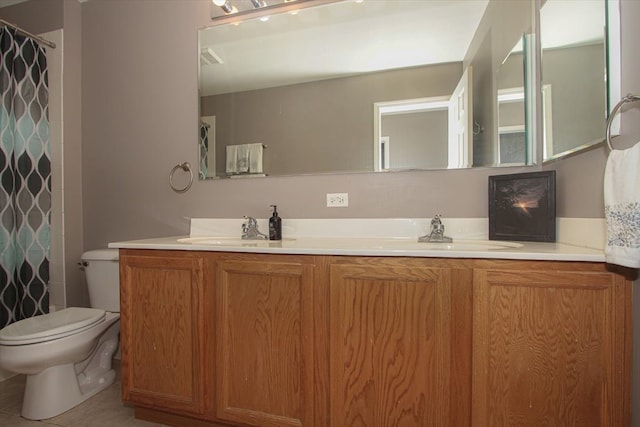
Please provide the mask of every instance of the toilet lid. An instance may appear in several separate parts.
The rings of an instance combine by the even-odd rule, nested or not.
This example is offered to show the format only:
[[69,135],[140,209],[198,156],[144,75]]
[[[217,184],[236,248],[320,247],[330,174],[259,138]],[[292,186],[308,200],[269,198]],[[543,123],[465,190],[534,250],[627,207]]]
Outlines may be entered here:
[[105,318],[105,311],[100,309],[74,307],[21,320],[7,326],[0,331],[0,345],[18,345],[29,344],[51,340],[64,337],[88,328],[97,323],[102,322]]

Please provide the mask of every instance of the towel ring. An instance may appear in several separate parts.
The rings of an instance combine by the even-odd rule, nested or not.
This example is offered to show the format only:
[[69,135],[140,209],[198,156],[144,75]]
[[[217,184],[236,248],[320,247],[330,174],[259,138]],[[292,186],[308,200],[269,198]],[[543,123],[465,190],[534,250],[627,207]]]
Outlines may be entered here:
[[611,112],[607,120],[606,133],[606,139],[607,145],[610,151],[613,151],[612,141],[611,134],[611,128],[613,119],[618,112],[625,103],[634,102],[640,100],[640,96],[632,95],[633,94],[628,94],[622,98],[614,107]]
[[[174,166],[170,173],[169,178],[170,185],[173,191],[179,193],[183,193],[189,190],[193,182],[193,173],[189,162],[185,162]],[[178,169],[182,169],[184,171],[189,173],[189,181],[185,187],[180,189],[175,186],[173,182],[173,175]]]

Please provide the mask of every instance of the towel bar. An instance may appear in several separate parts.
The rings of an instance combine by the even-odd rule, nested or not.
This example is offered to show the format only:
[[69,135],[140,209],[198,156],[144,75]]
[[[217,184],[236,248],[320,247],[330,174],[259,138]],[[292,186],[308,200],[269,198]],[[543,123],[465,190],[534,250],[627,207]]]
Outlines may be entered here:
[[611,138],[611,127],[613,119],[620,109],[625,103],[638,101],[640,100],[640,96],[628,94],[622,98],[614,107],[611,112],[607,120],[606,133],[606,140],[608,148],[612,151],[613,149]]

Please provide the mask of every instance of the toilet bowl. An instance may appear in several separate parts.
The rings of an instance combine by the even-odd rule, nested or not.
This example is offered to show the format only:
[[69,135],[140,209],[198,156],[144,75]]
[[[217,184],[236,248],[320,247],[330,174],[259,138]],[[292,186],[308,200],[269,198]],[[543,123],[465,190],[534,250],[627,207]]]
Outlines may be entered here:
[[[35,420],[50,418],[69,410],[114,383],[116,374],[112,367],[112,358],[118,347],[120,319],[118,298],[113,299],[113,292],[119,293],[117,251],[102,250],[83,253],[83,259],[92,308],[71,307],[58,311],[18,321],[0,330],[0,368],[27,376],[21,414],[25,418]],[[91,287],[101,286],[97,301]],[[90,272],[93,268],[97,276],[92,278]]]

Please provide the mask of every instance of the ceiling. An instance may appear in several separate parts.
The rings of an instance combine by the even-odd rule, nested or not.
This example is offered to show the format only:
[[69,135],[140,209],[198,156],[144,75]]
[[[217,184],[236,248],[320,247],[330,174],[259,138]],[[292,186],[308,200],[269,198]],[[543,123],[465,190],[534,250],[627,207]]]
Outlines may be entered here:
[[547,0],[540,12],[541,44],[543,49],[592,43],[603,39],[605,22],[605,12],[602,1],[583,1],[578,4],[575,0]]
[[[346,0],[342,2],[300,10],[295,16],[287,13],[272,16],[265,22],[256,19],[243,22],[238,25],[230,24],[212,27],[199,31],[200,48],[210,50],[222,63],[200,66],[200,86],[202,96],[293,84],[395,68],[461,61],[462,62],[489,0],[366,0],[362,1]],[[604,10],[600,1],[548,0],[541,12],[541,39],[543,48],[592,43],[603,38]],[[248,0],[231,0],[241,10],[252,9]],[[219,8],[213,6],[212,14],[221,14]],[[271,5],[281,0],[266,0]]]
[[27,1],[29,0],[0,0],[0,8],[4,7],[9,6]]
[[223,25],[199,31],[200,49],[210,48],[223,63],[202,66],[200,70],[201,94],[207,95],[278,86],[388,69],[439,63],[462,61],[489,0],[396,0],[392,1],[368,0],[357,2],[351,0],[302,10],[295,15],[283,14],[272,16],[265,22],[256,19],[236,25]]
[[[30,0],[0,0],[0,8],[17,4],[29,1]],[[76,0],[80,3],[86,2],[90,0]]]

